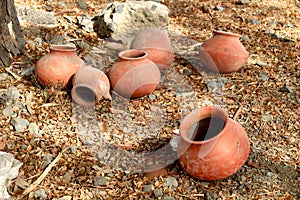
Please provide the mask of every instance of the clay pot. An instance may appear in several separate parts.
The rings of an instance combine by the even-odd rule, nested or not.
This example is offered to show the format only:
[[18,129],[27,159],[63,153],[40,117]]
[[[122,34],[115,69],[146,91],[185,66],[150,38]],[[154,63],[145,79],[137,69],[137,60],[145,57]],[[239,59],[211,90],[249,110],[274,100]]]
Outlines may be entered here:
[[248,58],[248,53],[242,44],[239,39],[241,35],[222,31],[214,31],[214,36],[206,41],[200,46],[199,53],[200,58],[202,63],[210,70],[216,72],[220,72],[224,73],[236,71],[243,66],[246,62]]
[[246,160],[249,154],[250,148],[249,140],[243,127],[235,121],[229,118],[225,112],[219,108],[210,106],[206,106],[197,109],[188,114],[183,120],[180,125],[179,132],[180,130],[180,139],[178,147],[178,151],[179,161],[184,170],[193,177],[203,180],[216,180],[225,178],[233,174],[239,170]]
[[76,48],[72,46],[64,45],[56,45],[50,47],[50,53],[41,58],[37,63],[35,70],[35,75],[38,82],[44,86],[51,86],[55,85],[61,87],[67,87],[71,85],[72,77],[82,66],[86,66],[84,62],[81,58],[76,55]]
[[160,81],[161,75],[159,70],[157,66],[151,61],[147,57],[147,52],[140,50],[126,50],[119,53],[119,60],[115,63],[113,65],[108,74],[112,88],[119,94],[125,97],[131,98],[135,98],[144,96],[149,94],[156,89]]
[[105,74],[100,70],[96,68],[89,66],[82,68],[78,70],[73,79],[73,87],[71,91],[72,99],[77,103],[84,106],[94,106],[97,102],[103,98],[107,99],[111,99],[109,92],[110,87],[109,80]]
[[131,49],[141,49],[147,52],[148,54],[148,59],[149,59],[155,63],[160,69],[162,69],[170,67],[174,59],[174,54],[172,51],[172,49],[170,41],[168,37],[167,31],[155,28],[150,28],[138,32],[131,44]]

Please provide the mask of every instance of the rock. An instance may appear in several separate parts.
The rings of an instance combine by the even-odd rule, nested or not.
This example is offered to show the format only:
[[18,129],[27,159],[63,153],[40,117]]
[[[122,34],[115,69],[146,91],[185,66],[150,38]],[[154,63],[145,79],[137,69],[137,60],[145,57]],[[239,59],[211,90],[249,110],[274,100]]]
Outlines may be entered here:
[[57,199],[58,200],[72,200],[72,196],[64,196]]
[[31,66],[27,68],[24,68],[22,72],[21,73],[22,76],[29,76],[33,74],[34,74],[35,66]]
[[256,61],[256,64],[262,67],[267,66],[268,66],[268,63],[266,63],[262,61],[258,61],[260,60]]
[[84,51],[88,51],[90,49],[90,45],[86,42],[82,40],[78,42],[77,45],[77,46],[83,50]]
[[28,128],[30,133],[33,134],[34,134],[35,137],[42,137],[42,136],[39,131],[39,128],[37,124],[33,122],[34,123],[29,123],[29,124]]
[[21,97],[21,95],[16,87],[12,86],[8,88],[7,95],[12,99],[15,101],[20,97]]
[[262,82],[267,81],[268,81],[269,77],[265,74],[263,72],[259,72],[259,75],[258,80],[260,81],[264,81]]
[[49,27],[53,27],[57,26],[56,20],[53,12],[49,12],[41,10],[34,9],[27,6],[19,6],[17,9],[17,14],[21,24],[21,25],[25,26],[26,22],[30,24],[37,25],[45,26]]
[[217,5],[214,7],[214,10],[221,11],[225,10],[224,9],[224,7]]
[[188,69],[184,69],[183,72],[185,74],[188,76],[190,76],[192,73],[192,71]]
[[12,116],[14,112],[12,106],[8,105],[10,106],[5,107],[5,110],[4,108],[2,112],[4,116],[11,117]]
[[11,123],[14,127],[17,133],[18,132],[23,132],[28,128],[29,122],[27,119],[19,118],[15,118],[11,120]]
[[93,182],[94,180],[94,185],[97,186],[106,186],[107,180],[107,178],[103,176],[95,176]]
[[213,80],[208,82],[206,85],[209,91],[212,92],[213,92],[219,89],[221,89],[230,81],[226,78],[217,78],[217,80]]
[[65,40],[64,36],[59,34],[55,34],[50,40],[50,43],[56,45],[63,44],[64,40]]
[[149,185],[145,185],[143,188],[143,192],[151,192],[154,188],[153,184],[147,184]]
[[251,41],[248,35],[244,35],[246,36],[242,36],[241,39],[243,41],[247,42]]
[[77,151],[77,146],[72,146],[71,149],[70,149],[73,154],[75,154]]
[[283,92],[293,93],[293,91],[290,87],[289,85],[285,84],[285,86],[284,86],[279,90]]
[[43,166],[42,166],[44,170],[50,163],[51,163],[53,159],[53,155],[49,153],[45,154],[43,158],[44,160]]
[[72,171],[67,171],[64,175],[62,179],[63,180],[69,182],[71,179],[73,174]]
[[253,24],[260,24],[260,20],[252,19],[248,21],[248,23]]
[[94,19],[87,14],[83,14],[85,15],[79,16],[77,18],[77,22],[80,27],[84,30],[90,33],[93,32],[94,32],[94,27],[93,29],[94,24],[92,23],[94,23],[92,19]]
[[163,196],[163,192],[162,189],[155,189],[153,192],[156,198],[161,197]]
[[0,81],[3,81],[7,79],[8,78],[8,74],[4,73],[0,73]]
[[246,5],[250,3],[250,0],[238,0],[237,3],[239,5]]
[[86,10],[87,8],[87,6],[84,0],[78,0],[77,5],[80,9]]
[[36,199],[40,198],[45,199],[49,198],[48,197],[44,189],[40,189],[34,192],[34,196]]
[[271,115],[263,115],[262,114],[261,119],[263,122],[268,122],[274,119],[273,118]]
[[125,2],[113,2],[107,5],[105,9],[101,11],[99,15],[93,18],[94,24],[94,29],[101,38],[113,37],[114,38],[121,38],[122,41],[127,37],[132,37],[127,39],[128,40],[132,41],[134,34],[132,34],[135,30],[153,27],[165,29],[168,29],[169,21],[168,14],[169,10],[165,5],[152,1],[129,1]]
[[164,196],[163,195],[162,200],[175,200],[175,198],[173,197],[168,196]]
[[151,93],[148,97],[150,101],[155,101],[156,100],[156,96],[152,94]]
[[176,179],[176,178],[170,176],[168,177],[167,177],[162,185],[167,187],[171,186],[178,187],[178,183]]

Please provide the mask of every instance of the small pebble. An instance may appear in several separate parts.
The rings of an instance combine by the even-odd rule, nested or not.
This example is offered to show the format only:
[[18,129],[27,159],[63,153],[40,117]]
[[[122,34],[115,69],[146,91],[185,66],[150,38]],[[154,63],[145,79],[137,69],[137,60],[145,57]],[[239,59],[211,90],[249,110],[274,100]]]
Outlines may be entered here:
[[267,66],[268,66],[268,63],[258,60],[257,62],[256,60],[256,64],[262,67]]
[[67,171],[64,175],[62,179],[62,180],[67,181],[69,182],[71,179],[73,174],[72,171]]
[[11,123],[14,127],[16,131],[16,132],[21,133],[19,132],[23,132],[28,128],[29,122],[27,119],[19,118],[14,118],[16,119],[12,119],[11,122]]
[[163,195],[162,200],[175,200],[175,198],[173,197],[168,196],[164,196]]
[[154,101],[156,98],[156,96],[152,94],[151,93],[148,97],[150,101]]
[[224,9],[224,7],[217,5],[214,7],[214,10],[221,11],[225,10]]
[[107,178],[102,176],[95,176],[93,182],[94,180],[94,185],[97,186],[106,186],[107,182]]
[[264,122],[268,122],[273,120],[273,117],[269,115],[263,115],[262,117],[261,115],[261,120]]
[[265,74],[263,72],[259,72],[259,75],[258,80],[260,81],[264,81],[262,82],[267,81],[268,81],[269,77]]
[[293,93],[293,91],[290,87],[289,85],[285,84],[285,86],[283,86],[280,90],[283,92]]
[[188,76],[190,76],[192,73],[192,71],[188,69],[184,69],[183,72],[185,74]]
[[260,20],[252,19],[248,21],[248,23],[253,24],[260,24]]
[[42,137],[42,136],[39,131],[39,128],[37,124],[33,122],[34,123],[30,123],[28,127],[30,133],[33,134],[34,134],[35,137]]
[[176,178],[169,176],[169,178],[168,176],[162,185],[167,187],[171,186],[178,187],[178,183],[176,179]]
[[143,188],[143,192],[151,192],[154,188],[153,184],[147,184],[149,185],[145,185]]
[[10,106],[5,107],[5,110],[4,108],[2,112],[4,116],[8,116],[8,117],[12,116],[14,112],[12,106],[8,105]]
[[163,192],[162,189],[155,189],[153,192],[156,198],[161,197],[163,196]]
[[246,5],[250,3],[250,0],[238,0],[237,3],[239,5]]
[[87,6],[84,0],[78,0],[77,4],[80,9],[86,10],[87,8]]
[[72,196],[64,196],[62,197],[61,197],[57,200],[71,200],[72,198]]
[[47,199],[48,197],[44,189],[41,189],[34,192],[34,197],[38,199],[38,198]]
[[7,79],[8,75],[9,74],[4,73],[0,73],[0,81],[3,81]]
[[247,35],[245,35],[241,37],[241,40],[247,42],[251,41],[250,40],[249,36]]

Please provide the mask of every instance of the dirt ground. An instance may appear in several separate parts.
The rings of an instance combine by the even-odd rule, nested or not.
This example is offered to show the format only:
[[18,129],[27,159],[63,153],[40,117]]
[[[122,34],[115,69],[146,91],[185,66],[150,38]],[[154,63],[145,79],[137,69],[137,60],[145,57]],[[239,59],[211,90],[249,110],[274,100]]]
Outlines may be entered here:
[[[2,114],[9,106],[13,111],[10,116],[0,115],[0,151],[11,153],[23,164],[19,171],[19,175],[8,189],[11,196],[17,199],[194,199],[300,199],[300,193],[300,145],[299,141],[300,117],[300,2],[296,0],[273,1],[250,0],[247,4],[236,0],[221,1],[173,0],[162,0],[161,3],[169,7],[170,31],[181,35],[187,42],[177,43],[172,40],[176,55],[171,76],[180,77],[183,82],[178,83],[162,82],[152,95],[125,102],[130,113],[127,117],[133,122],[140,125],[141,129],[124,131],[117,126],[124,115],[117,113],[111,113],[112,102],[103,99],[96,105],[95,110],[82,110],[73,105],[69,89],[43,88],[37,83],[34,75],[24,73],[32,68],[42,56],[48,53],[51,38],[55,35],[63,35],[65,41],[75,44],[78,49],[77,54],[88,62],[92,59],[101,60],[101,66],[95,66],[107,72],[116,59],[106,44],[107,40],[101,39],[94,33],[88,33],[71,20],[86,13],[93,17],[111,1],[98,0],[86,1],[87,10],[78,9],[76,1],[23,1],[15,0],[15,6],[26,5],[57,13],[58,27],[46,28],[28,26],[22,27],[26,42],[26,52],[9,67],[1,70],[0,90],[1,94],[0,109]],[[168,175],[161,177],[147,177],[140,171],[115,169],[130,166],[132,161],[126,156],[139,152],[150,152],[156,150],[169,143],[179,126],[182,119],[187,113],[181,110],[181,106],[188,106],[190,110],[208,104],[216,104],[225,109],[231,119],[238,110],[240,114],[235,118],[245,129],[249,138],[251,147],[250,154],[246,162],[238,172],[224,180],[212,181],[202,181],[188,175],[176,160],[166,167]],[[215,28],[236,33],[242,35],[241,41],[249,53],[248,61],[241,69],[235,72],[213,76],[203,73],[199,73],[191,57],[184,57],[178,49],[191,49],[191,45],[199,44],[212,37],[212,32]],[[36,135],[27,130],[17,133],[10,120],[21,117],[37,125],[39,130]],[[106,152],[94,144],[103,143],[82,135],[78,131],[78,123],[86,128],[87,132],[106,138],[111,149]],[[163,123],[144,132],[143,122],[149,122],[148,117],[153,113],[164,116]],[[170,83],[183,90],[193,91],[192,96],[180,102],[171,87]],[[209,82],[214,78],[226,80],[221,93],[210,91]],[[15,87],[19,96],[15,99],[5,97],[8,90]],[[162,113],[156,111],[155,106],[161,106]],[[177,152],[171,151],[170,160]],[[140,134],[127,134],[136,131]],[[41,182],[33,183],[40,178]],[[180,43],[180,48],[174,47]]]

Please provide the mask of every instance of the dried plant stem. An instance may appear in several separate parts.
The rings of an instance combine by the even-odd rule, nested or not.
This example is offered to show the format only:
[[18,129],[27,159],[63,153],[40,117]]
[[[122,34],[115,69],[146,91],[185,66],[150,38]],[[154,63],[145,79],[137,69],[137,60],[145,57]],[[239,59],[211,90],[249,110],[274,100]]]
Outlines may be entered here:
[[243,107],[243,105],[240,105],[236,112],[234,113],[233,120],[237,120],[238,117]]
[[50,163],[44,171],[39,177],[39,179],[38,177],[34,183],[33,183],[25,190],[24,191],[21,197],[19,198],[22,199],[28,194],[36,188],[44,179],[51,170],[53,166],[57,163],[62,156],[63,154],[68,148],[66,148],[60,152],[56,158]]

